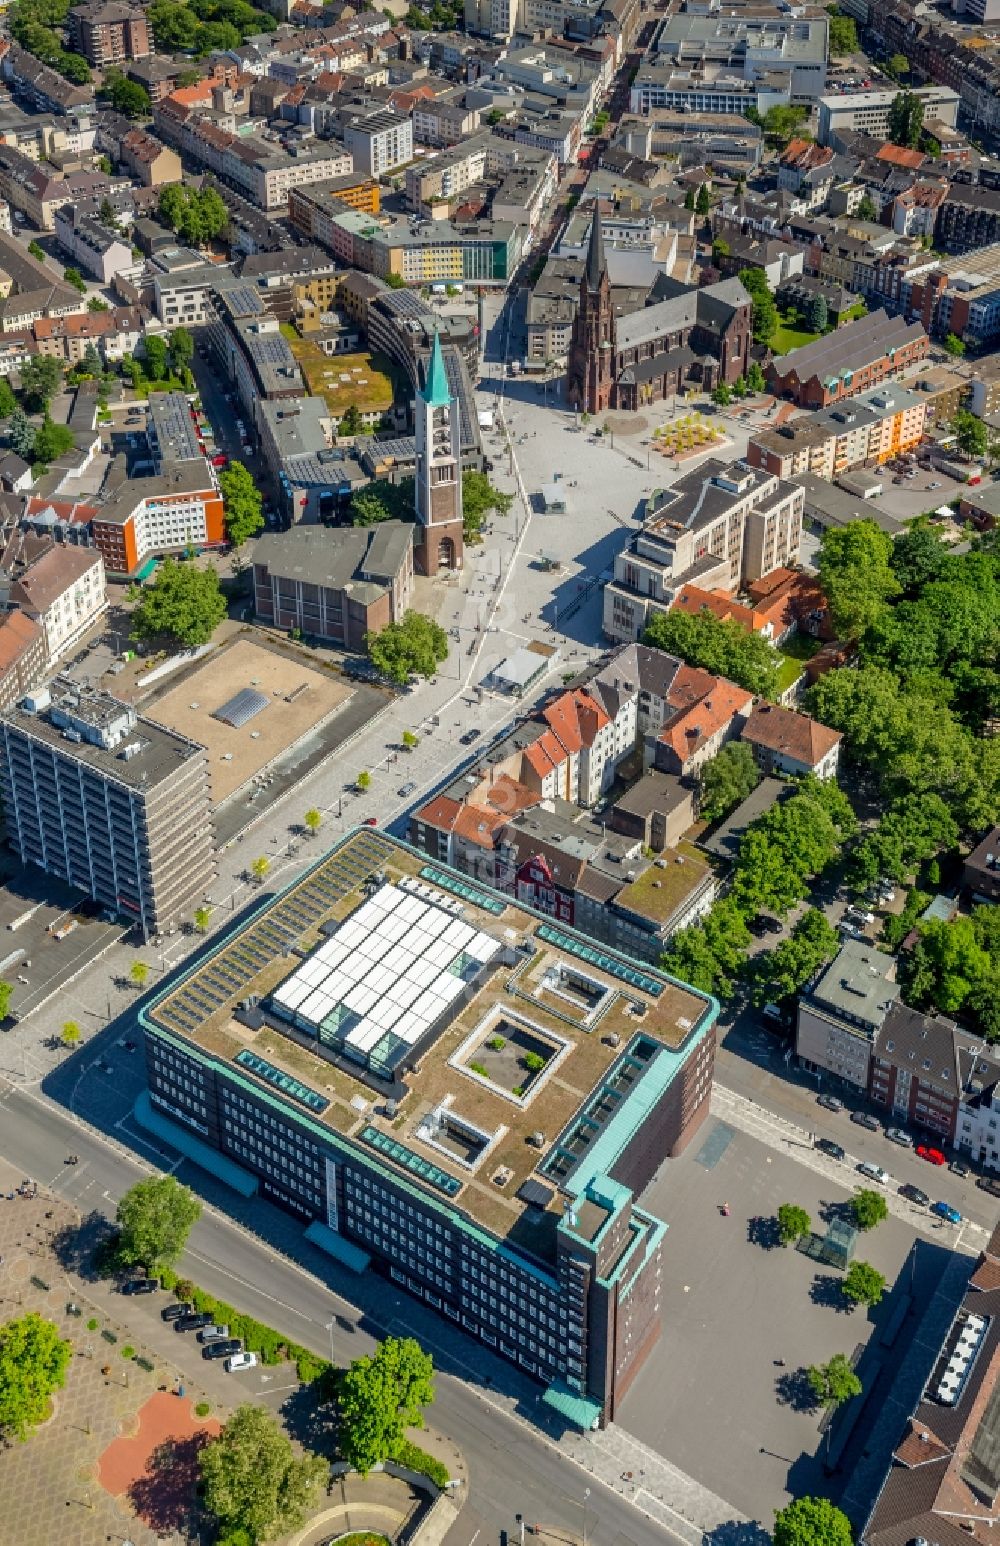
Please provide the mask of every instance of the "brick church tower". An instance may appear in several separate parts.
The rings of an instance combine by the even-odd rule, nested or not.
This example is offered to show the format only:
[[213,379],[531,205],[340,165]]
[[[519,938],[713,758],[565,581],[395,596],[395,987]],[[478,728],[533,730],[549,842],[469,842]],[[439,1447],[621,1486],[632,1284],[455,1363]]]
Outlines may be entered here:
[[614,325],[609,278],[604,250],[599,203],[595,201],[590,233],[588,253],[581,285],[580,303],[572,334],[568,374],[568,398],[573,405],[592,414],[601,412],[610,406],[614,352]]
[[462,504],[460,423],[457,398],[450,393],[439,335],[435,334],[430,360],[426,368],[423,387],[418,387],[415,400],[416,472],[415,477],[415,505],[418,527],[415,544],[416,567],[425,575],[462,567],[464,549]]

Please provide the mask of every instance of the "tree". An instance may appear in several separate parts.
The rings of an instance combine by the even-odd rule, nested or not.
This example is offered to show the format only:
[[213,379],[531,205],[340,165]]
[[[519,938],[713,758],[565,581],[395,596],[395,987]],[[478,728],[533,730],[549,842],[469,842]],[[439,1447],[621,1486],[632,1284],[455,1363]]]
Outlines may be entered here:
[[987,426],[983,421],[967,410],[959,409],[953,417],[951,424],[959,448],[967,457],[984,458],[987,452],[989,436]]
[[412,675],[431,678],[448,655],[448,639],[445,630],[431,618],[410,609],[400,623],[391,623],[379,632],[369,632],[364,636],[369,657],[382,675],[403,686]]
[[11,984],[0,979],[0,1023],[7,1019],[9,1011],[10,1002],[13,992],[13,988]]
[[192,1192],[170,1175],[162,1175],[135,1183],[120,1199],[116,1212],[119,1236],[116,1254],[122,1265],[143,1265],[151,1271],[175,1263],[182,1254],[188,1235],[202,1213],[201,1204]]
[[827,6],[827,13],[829,18],[828,49],[830,55],[848,56],[857,53],[859,46],[856,24],[853,18],[840,12],[836,5]]
[[147,963],[139,960],[133,962],[130,968],[130,976],[131,980],[136,987],[141,989],[145,984],[148,979],[150,969]]
[[885,73],[897,80],[909,72],[909,61],[904,54],[898,52],[891,55],[884,65]]
[[258,884],[262,884],[270,868],[270,862],[268,858],[262,855],[254,859],[250,866],[251,873]]
[[683,206],[687,211],[694,212],[696,202],[694,189],[689,186],[684,196]]
[[963,357],[966,351],[966,346],[963,340],[953,332],[949,332],[944,339],[942,347],[950,355],[956,357]]
[[824,533],[817,562],[821,586],[828,600],[831,617],[840,637],[851,640],[858,638],[875,622],[888,602],[898,594],[899,586],[890,564],[893,541],[872,519],[864,518],[838,528],[830,528]]
[[870,194],[865,193],[859,202],[855,212],[858,218],[865,221],[873,222],[878,219],[879,209]]
[[853,1546],[853,1537],[849,1518],[825,1497],[806,1496],[794,1500],[782,1509],[776,1511],[773,1533],[774,1546]]
[[322,816],[320,810],[311,807],[304,815],[304,825],[311,836],[315,836],[319,830],[322,823]]
[[87,308],[89,313],[94,314],[105,312],[110,310],[109,304],[97,296],[92,296],[88,299]]
[[86,282],[83,277],[78,268],[70,266],[64,270],[64,280],[70,285],[81,293],[85,293],[86,289]]
[[176,327],[170,334],[168,344],[168,351],[171,364],[174,370],[178,372],[185,368],[190,368],[194,355],[194,340],[188,329],[184,327]]
[[361,414],[356,404],[351,403],[345,412],[340,422],[339,429],[339,434],[343,436],[355,436],[362,432],[364,427]]
[[30,412],[44,412],[63,379],[63,367],[59,360],[50,356],[38,355],[29,358],[18,367],[24,408]]
[[227,1531],[243,1530],[251,1542],[270,1540],[300,1528],[319,1501],[329,1481],[329,1462],[315,1454],[296,1456],[291,1441],[268,1411],[247,1402],[238,1407],[218,1435],[199,1452],[198,1463],[203,1485],[205,1507]]
[[72,1355],[72,1343],[60,1338],[56,1325],[33,1311],[0,1326],[0,1430],[22,1442],[26,1441],[32,1430],[48,1418],[52,1393],[64,1385],[66,1371]]
[[206,933],[211,917],[211,909],[207,906],[201,906],[195,910],[194,917],[194,925],[198,932],[202,934]]
[[487,515],[492,512],[501,517],[507,515],[513,503],[513,495],[502,492],[493,486],[485,474],[474,470],[462,473],[463,529],[466,540],[476,541],[482,525]]
[[169,375],[169,355],[166,341],[158,335],[146,333],[143,340],[144,365],[145,373],[150,381],[164,381]]
[[44,251],[38,241],[34,239],[28,245],[28,252],[37,261],[42,262],[45,257]]
[[712,251],[713,259],[717,261],[721,258],[728,257],[731,253],[731,246],[725,238],[718,236],[712,241]]
[[922,99],[910,90],[902,90],[895,95],[889,109],[887,138],[891,143],[906,148],[915,148],[919,142],[923,121],[924,109]]
[[219,483],[223,498],[225,528],[228,541],[238,549],[251,537],[257,534],[264,526],[262,495],[253,477],[241,462],[234,461],[219,474]]
[[808,300],[805,313],[807,325],[810,330],[817,333],[822,333],[826,331],[828,324],[828,307],[826,299],[822,294],[814,294]]
[[642,643],[681,657],[685,661],[736,683],[758,696],[773,697],[777,688],[778,658],[769,641],[760,634],[751,633],[732,620],[718,618],[708,609],[692,614],[673,607],[668,613],[655,613],[642,635]]
[[868,1232],[888,1217],[888,1208],[886,1200],[882,1194],[871,1189],[862,1188],[857,1191],[851,1201],[851,1211],[854,1223],[859,1230]]
[[12,388],[5,377],[0,377],[0,420],[7,420],[15,412],[17,405]]
[[375,1354],[355,1360],[342,1377],[338,1395],[340,1447],[344,1457],[364,1476],[376,1465],[393,1458],[399,1452],[409,1428],[423,1428],[423,1408],[434,1401],[433,1361],[415,1339],[387,1337],[380,1345]]
[[725,406],[729,405],[732,399],[732,393],[730,388],[724,381],[720,381],[716,387],[711,391],[711,399],[717,406]]
[[407,750],[414,750],[419,743],[419,738],[413,731],[405,730],[402,734],[402,743]]
[[68,1020],[62,1025],[61,1038],[62,1044],[67,1047],[72,1047],[78,1044],[81,1038],[82,1033],[80,1025],[76,1022],[72,1020]]
[[354,493],[351,499],[351,517],[353,525],[368,526],[392,519],[411,522],[415,519],[414,502],[414,483],[412,478],[406,478],[396,485],[386,480],[376,480]]
[[893,544],[890,560],[891,568],[905,594],[913,599],[929,583],[944,578],[949,568],[949,549],[927,519],[920,519],[896,538]]
[[368,771],[364,770],[357,775],[355,782],[357,789],[363,793],[367,791],[371,783],[371,776]]
[[829,1409],[834,1409],[845,1401],[861,1393],[862,1385],[844,1354],[835,1354],[825,1365],[811,1366],[807,1369],[807,1381],[818,1403]]
[[41,427],[35,433],[33,449],[35,465],[47,465],[61,455],[74,448],[75,444],[73,433],[66,425],[54,423],[46,411]]
[[739,277],[750,297],[752,305],[752,324],[754,341],[766,346],[770,345],[778,325],[778,313],[763,271],[758,268],[749,267],[740,270]]
[[106,81],[103,89],[100,94],[108,99],[115,111],[133,119],[148,117],[151,112],[151,100],[148,92],[140,83],[121,75],[115,75],[110,83]]
[[168,559],[160,567],[154,580],[143,587],[140,601],[132,616],[132,637],[143,639],[169,638],[176,648],[191,648],[206,644],[226,614],[226,603],[215,572]]
[[763,909],[782,915],[807,893],[811,877],[822,872],[840,850],[841,845],[857,831],[857,822],[848,799],[834,782],[824,783],[810,776],[803,780],[795,794],[774,806],[748,828],[742,839],[731,897],[747,917]]
[[679,931],[672,938],[669,949],[661,959],[662,968],[669,974],[703,991],[725,997],[729,995],[743,966],[751,937],[743,914],[731,896],[716,903],[701,921]]
[[786,1203],[779,1206],[777,1213],[778,1233],[783,1247],[811,1234],[811,1218],[806,1210],[797,1205]]
[[709,189],[709,184],[703,181],[699,186],[695,203],[695,211],[699,216],[704,217],[710,213],[711,205]]
[[11,414],[7,426],[7,439],[10,449],[23,460],[30,462],[33,452],[36,432],[23,409],[20,405],[16,405]]
[[883,1297],[886,1280],[871,1264],[856,1259],[851,1264],[841,1284],[844,1295],[853,1305],[864,1304],[870,1307],[876,1307]]
[[808,117],[808,109],[803,106],[788,105],[770,107],[764,116],[763,125],[765,135],[774,145],[784,146],[799,129]]
[[735,741],[727,744],[701,770],[699,801],[700,815],[709,822],[718,821],[757,788],[760,776],[751,746],[743,742]]
[[958,841],[959,829],[952,813],[939,794],[932,791],[915,791],[904,799],[894,801],[883,813],[877,826],[854,851],[851,857],[851,878],[858,887],[869,887],[883,876],[900,882],[940,850],[951,847]]
[[747,386],[752,393],[759,393],[764,391],[766,386],[766,379],[763,369],[757,361],[752,361],[747,372]]
[[748,972],[751,983],[751,998],[755,1004],[779,1001],[796,993],[818,973],[820,969],[836,955],[841,942],[836,930],[821,910],[810,907],[796,922],[788,939],[782,940],[773,951],[760,953],[750,964]]

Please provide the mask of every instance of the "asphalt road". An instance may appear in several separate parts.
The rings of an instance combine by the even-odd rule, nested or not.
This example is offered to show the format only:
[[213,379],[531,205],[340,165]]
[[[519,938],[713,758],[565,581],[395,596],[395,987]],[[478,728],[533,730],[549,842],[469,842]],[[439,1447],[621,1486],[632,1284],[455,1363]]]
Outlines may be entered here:
[[[595,1546],[659,1546],[674,1539],[562,1453],[529,1419],[512,1416],[472,1382],[441,1372],[432,1416],[435,1426],[461,1444],[470,1468],[469,1498],[449,1536],[449,1546],[471,1546],[474,1540],[504,1542],[504,1534],[515,1532],[515,1511],[565,1533],[572,1540],[582,1536],[582,1506],[587,1487],[587,1541]],[[364,1280],[364,1298],[379,1305],[361,1311],[315,1276],[213,1210],[206,1210],[192,1234],[181,1266],[200,1286],[287,1333],[317,1353],[345,1362],[371,1349],[373,1336],[404,1326],[419,1334],[423,1309],[375,1276]],[[7,1085],[0,1096],[0,1154],[22,1173],[55,1190],[86,1215],[93,1210],[111,1217],[118,1196],[146,1173],[122,1149],[103,1140],[43,1096]],[[428,1316],[427,1325],[443,1332],[454,1357],[476,1358],[475,1380],[485,1384],[483,1351],[461,1334]],[[301,1228],[259,1199],[253,1199],[252,1218],[257,1229],[301,1235]],[[508,1379],[506,1366],[491,1358],[497,1388]],[[160,1166],[171,1167],[178,1158],[165,1152]],[[71,1151],[80,1157],[76,1167],[63,1163]],[[447,1349],[434,1347],[440,1366]]]

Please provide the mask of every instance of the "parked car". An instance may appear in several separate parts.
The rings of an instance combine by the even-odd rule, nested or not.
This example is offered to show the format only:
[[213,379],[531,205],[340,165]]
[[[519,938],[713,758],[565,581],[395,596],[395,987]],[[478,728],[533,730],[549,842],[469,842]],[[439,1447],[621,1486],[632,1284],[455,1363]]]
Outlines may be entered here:
[[222,1358],[228,1358],[242,1351],[242,1344],[239,1339],[227,1338],[209,1343],[202,1348],[202,1359],[211,1360]]
[[913,1148],[913,1138],[905,1130],[898,1127],[888,1127],[885,1131],[885,1135],[888,1140],[902,1147]]
[[883,1185],[889,1185],[891,1178],[884,1168],[871,1161],[863,1161],[858,1163],[857,1170],[860,1174]]
[[229,1337],[229,1327],[225,1324],[211,1324],[202,1328],[197,1335],[197,1340],[201,1343],[206,1344]]
[[122,1284],[120,1290],[122,1294],[129,1295],[145,1294],[156,1292],[161,1285],[157,1279],[144,1277],[129,1280]]
[[845,909],[845,916],[863,926],[871,925],[876,921],[874,913],[871,912],[852,904]]
[[842,1161],[847,1157],[844,1148],[834,1141],[824,1138],[816,1140],[815,1148],[835,1160]]
[[833,1112],[840,1112],[843,1108],[843,1103],[838,1097],[825,1093],[821,1093],[817,1098],[817,1104],[824,1108]]
[[923,1159],[937,1166],[943,1166],[947,1163],[946,1158],[943,1152],[935,1147],[924,1144],[917,1144],[915,1153]]
[[911,1183],[905,1183],[899,1187],[899,1194],[916,1205],[925,1207],[929,1205],[930,1199],[928,1195],[918,1187]]
[[953,1225],[962,1224],[962,1214],[952,1206],[943,1201],[935,1201],[930,1208],[930,1212],[936,1216]]
[[224,1363],[224,1368],[227,1373],[253,1368],[257,1366],[257,1357],[255,1353],[243,1351],[234,1354],[226,1359]]
[[406,798],[414,792],[417,786],[415,781],[410,780],[398,789],[398,796],[401,798]]
[[976,1187],[994,1197],[1000,1197],[1000,1178],[993,1176],[979,1176],[976,1181]]
[[377,827],[378,823],[377,818],[373,816],[369,816],[368,818],[365,818],[362,824],[369,827]]
[[851,1122],[866,1129],[867,1131],[877,1132],[881,1130],[881,1125],[877,1118],[868,1112],[860,1111],[852,1111],[850,1115]]
[[478,729],[470,729],[463,734],[459,739],[459,744],[464,745],[470,745],[480,737],[482,732]]
[[228,464],[229,459],[224,453],[219,453],[212,457],[212,466],[218,469],[225,468]]
[[174,1332],[184,1332],[200,1329],[214,1323],[210,1312],[188,1312],[174,1320]]
[[165,1322],[172,1322],[190,1313],[192,1309],[192,1305],[187,1302],[176,1302],[164,1306],[161,1312],[161,1319]]
[[844,938],[856,940],[864,940],[865,936],[862,930],[849,920],[841,920],[838,926],[839,932]]
[[961,1159],[956,1158],[950,1162],[948,1168],[950,1172],[962,1178],[967,1177],[970,1172],[970,1168],[967,1162]]

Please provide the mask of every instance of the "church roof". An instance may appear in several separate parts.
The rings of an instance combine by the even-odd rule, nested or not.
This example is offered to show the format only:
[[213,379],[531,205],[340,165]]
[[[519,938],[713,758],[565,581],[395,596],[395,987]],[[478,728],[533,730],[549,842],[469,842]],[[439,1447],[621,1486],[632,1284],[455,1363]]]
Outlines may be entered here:
[[588,289],[595,292],[598,288],[607,266],[604,249],[601,216],[596,203],[592,217],[586,269],[586,278]]
[[425,383],[420,395],[430,407],[447,407],[453,399],[449,387],[439,334],[435,332],[430,360],[426,372]]

